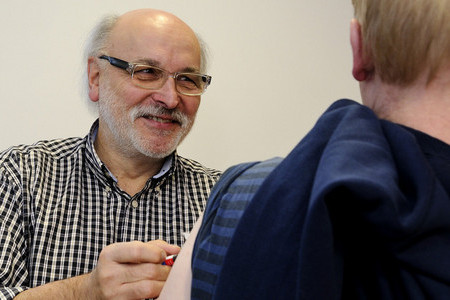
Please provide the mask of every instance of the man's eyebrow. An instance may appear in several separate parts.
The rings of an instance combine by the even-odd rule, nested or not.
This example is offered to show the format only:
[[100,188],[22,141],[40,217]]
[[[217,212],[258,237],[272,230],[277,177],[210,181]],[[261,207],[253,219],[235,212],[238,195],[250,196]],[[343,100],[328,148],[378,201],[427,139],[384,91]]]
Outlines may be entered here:
[[[134,60],[133,63],[135,63],[147,65],[157,67],[164,69],[165,69],[161,64],[159,61],[153,59],[147,58],[139,58],[141,59]],[[192,67],[186,67],[182,69],[177,72],[196,73],[200,73],[200,71],[198,68]]]
[[199,69],[192,67],[187,67],[183,69],[179,72],[194,73],[200,73]]
[[157,67],[161,67],[161,65],[159,61],[153,59],[145,58],[139,58],[141,59],[134,60],[133,63],[143,64]]

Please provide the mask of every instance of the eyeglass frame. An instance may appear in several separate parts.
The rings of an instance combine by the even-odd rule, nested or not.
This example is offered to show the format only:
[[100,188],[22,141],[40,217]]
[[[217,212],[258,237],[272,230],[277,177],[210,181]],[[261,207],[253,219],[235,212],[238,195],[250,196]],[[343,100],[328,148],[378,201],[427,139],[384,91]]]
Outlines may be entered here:
[[[167,75],[167,77],[174,78],[175,82],[176,91],[182,95],[191,96],[198,96],[202,95],[210,84],[212,79],[210,75],[192,72],[174,72],[172,73],[162,68],[146,64],[140,63],[133,63],[114,57],[106,55],[101,55],[97,58],[106,60],[113,66],[122,69],[126,71],[130,74],[133,82],[133,77],[136,66],[147,66],[161,71]],[[182,92],[178,90],[178,85],[176,84],[176,80],[179,75],[189,75],[187,74],[195,75],[199,75],[205,83],[201,93],[188,93]],[[139,87],[150,90],[155,90],[159,89],[166,83],[167,79],[165,79],[162,83],[160,87],[154,88],[150,88],[139,85],[135,83],[134,84]]]

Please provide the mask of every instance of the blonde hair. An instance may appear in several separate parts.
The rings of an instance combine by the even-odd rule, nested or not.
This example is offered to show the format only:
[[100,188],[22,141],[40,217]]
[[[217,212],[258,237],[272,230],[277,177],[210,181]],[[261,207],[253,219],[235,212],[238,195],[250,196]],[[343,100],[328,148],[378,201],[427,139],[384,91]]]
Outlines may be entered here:
[[428,82],[432,80],[442,67],[450,63],[450,0],[352,0],[355,11],[355,18],[360,22],[362,30],[363,48],[364,55],[372,58],[376,70],[383,81],[389,83],[403,85],[412,84],[422,73],[427,72]]

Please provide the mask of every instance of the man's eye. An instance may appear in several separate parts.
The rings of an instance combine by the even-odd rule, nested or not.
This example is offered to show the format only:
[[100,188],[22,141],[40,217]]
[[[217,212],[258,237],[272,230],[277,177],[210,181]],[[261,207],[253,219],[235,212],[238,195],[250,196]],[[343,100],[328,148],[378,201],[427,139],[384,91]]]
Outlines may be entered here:
[[151,68],[147,68],[140,71],[141,72],[147,73],[149,74],[153,74],[157,73],[155,69]]
[[193,90],[198,89],[201,85],[199,81],[199,77],[197,75],[185,74],[179,74],[177,77],[177,82],[178,86],[182,87],[189,90]]
[[161,78],[163,72],[155,68],[148,67],[144,66],[140,67],[136,67],[135,72],[134,70],[135,77],[136,77],[141,80],[155,80]]
[[185,81],[195,83],[195,80],[192,78],[186,75],[179,75],[178,77],[178,81]]
[[159,73],[157,69],[149,67],[138,67],[135,69],[135,73],[140,73],[151,74],[155,74]]

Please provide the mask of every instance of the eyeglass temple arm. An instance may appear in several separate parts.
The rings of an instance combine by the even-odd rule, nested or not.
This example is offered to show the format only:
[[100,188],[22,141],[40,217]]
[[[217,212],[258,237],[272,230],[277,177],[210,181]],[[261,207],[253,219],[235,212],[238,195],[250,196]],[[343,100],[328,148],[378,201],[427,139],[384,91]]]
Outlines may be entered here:
[[131,72],[132,66],[131,64],[123,60],[112,57],[106,55],[102,55],[98,58],[108,60],[110,64],[117,67],[125,70],[129,72]]

